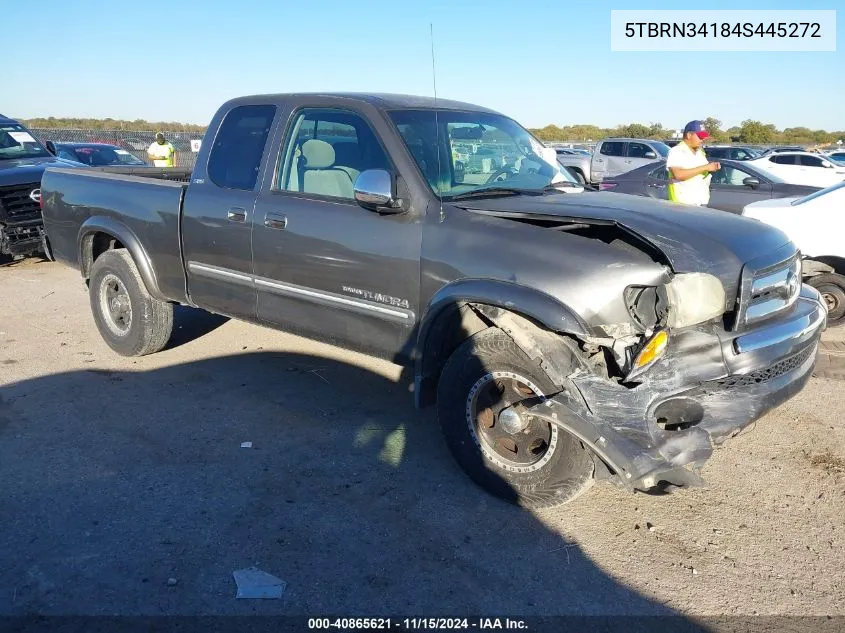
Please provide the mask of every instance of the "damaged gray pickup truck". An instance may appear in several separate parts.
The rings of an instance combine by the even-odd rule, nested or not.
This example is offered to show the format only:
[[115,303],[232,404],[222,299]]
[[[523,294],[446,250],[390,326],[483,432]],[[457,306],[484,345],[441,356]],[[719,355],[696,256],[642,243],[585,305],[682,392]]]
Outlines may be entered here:
[[801,390],[811,374],[827,311],[816,290],[801,284],[799,252],[784,234],[757,221],[729,214],[605,192],[585,191],[525,129],[506,116],[469,104],[404,96],[348,94],[301,94],[246,97],[226,103],[213,118],[193,171],[48,168],[41,185],[45,226],[56,258],[79,269],[87,283],[95,322],[104,340],[120,355],[141,355],[164,349],[172,330],[174,304],[184,304],[292,332],[401,363],[413,372],[417,405],[435,403],[449,449],[472,480],[510,502],[536,507],[569,501],[598,478],[634,491],[701,484],[698,471],[717,445]]

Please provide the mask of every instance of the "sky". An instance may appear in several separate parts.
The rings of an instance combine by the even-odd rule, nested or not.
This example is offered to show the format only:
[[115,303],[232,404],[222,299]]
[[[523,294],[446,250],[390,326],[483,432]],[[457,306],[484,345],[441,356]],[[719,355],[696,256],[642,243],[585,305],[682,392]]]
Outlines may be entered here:
[[652,1],[606,4],[585,0],[311,0],[182,0],[137,2],[40,0],[36,16],[30,2],[0,0],[4,26],[4,67],[0,82],[0,112],[12,117],[67,116],[207,124],[217,108],[228,98],[250,94],[311,91],[356,91],[433,95],[432,48],[430,30],[433,26],[437,95],[498,109],[528,127],[587,123],[607,127],[633,122],[660,123],[672,130],[692,119],[716,116],[727,128],[749,118],[783,127],[802,126],[832,130],[845,130],[842,112],[845,59],[844,18],[837,21],[837,52],[700,52],[610,52],[610,9],[836,9],[836,2],[799,1],[737,2],[711,1],[698,6]]

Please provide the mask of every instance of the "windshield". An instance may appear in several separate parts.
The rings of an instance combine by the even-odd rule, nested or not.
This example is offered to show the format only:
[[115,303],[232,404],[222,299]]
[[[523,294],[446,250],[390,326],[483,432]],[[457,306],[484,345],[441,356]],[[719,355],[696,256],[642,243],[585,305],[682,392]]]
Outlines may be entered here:
[[[777,184],[788,184],[786,180],[785,180],[771,170],[767,169],[764,164],[759,164],[755,163],[754,168],[758,171],[767,179],[771,182]],[[754,175],[752,171],[750,175]]]
[[73,160],[92,166],[123,165],[145,165],[146,163],[125,150],[104,146],[73,147]]
[[839,183],[795,200],[791,204],[794,206],[808,202],[828,193],[841,189],[845,186],[845,181]]
[[445,199],[489,189],[506,187],[510,189],[528,191],[540,191],[552,184],[580,186],[571,174],[557,162],[555,149],[546,147],[512,119],[491,113],[438,110],[400,110],[389,113],[412,156],[434,192]]
[[50,157],[51,155],[24,127],[18,124],[8,124],[6,125],[0,125],[0,160],[23,159],[31,158]]
[[651,146],[658,152],[661,157],[666,158],[668,157],[669,150],[670,150],[669,146],[661,142],[651,142]]

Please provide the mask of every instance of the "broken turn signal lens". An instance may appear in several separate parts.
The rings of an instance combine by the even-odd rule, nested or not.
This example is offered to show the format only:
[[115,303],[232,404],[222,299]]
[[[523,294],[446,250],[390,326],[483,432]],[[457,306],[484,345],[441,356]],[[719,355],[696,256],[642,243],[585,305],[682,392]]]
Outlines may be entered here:
[[627,380],[641,373],[655,361],[661,357],[665,351],[668,341],[669,336],[667,330],[661,330],[652,336],[634,359],[631,370],[627,376]]

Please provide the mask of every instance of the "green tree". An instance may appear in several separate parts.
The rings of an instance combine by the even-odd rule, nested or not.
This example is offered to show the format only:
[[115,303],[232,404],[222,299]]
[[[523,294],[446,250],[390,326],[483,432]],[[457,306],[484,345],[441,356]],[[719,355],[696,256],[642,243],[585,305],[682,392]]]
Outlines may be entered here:
[[718,119],[714,117],[707,117],[704,121],[705,128],[710,132],[713,141],[722,142],[729,140],[726,133],[722,129],[722,122]]
[[616,131],[616,135],[624,137],[637,138],[648,138],[650,135],[650,127],[637,123],[633,123],[619,126]]
[[739,132],[739,138],[740,142],[747,143],[764,144],[774,142],[778,132],[772,124],[764,124],[759,121],[749,119],[742,122]]

